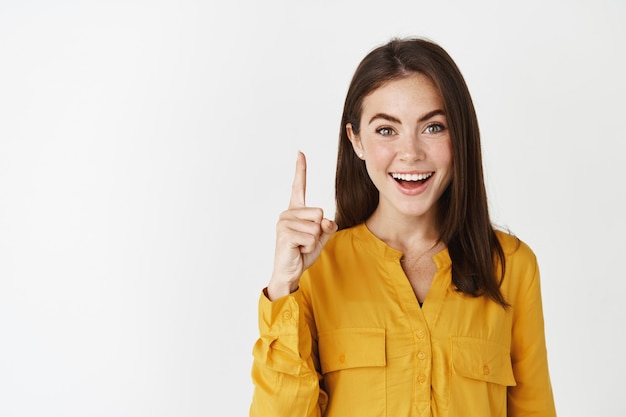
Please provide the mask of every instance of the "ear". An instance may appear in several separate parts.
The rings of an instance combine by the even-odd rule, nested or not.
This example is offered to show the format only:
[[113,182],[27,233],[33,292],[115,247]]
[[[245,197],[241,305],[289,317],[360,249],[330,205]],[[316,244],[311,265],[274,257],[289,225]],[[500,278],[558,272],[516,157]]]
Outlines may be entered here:
[[364,152],[361,140],[359,135],[354,133],[351,123],[346,123],[346,129],[347,135],[357,156],[361,159],[364,159]]

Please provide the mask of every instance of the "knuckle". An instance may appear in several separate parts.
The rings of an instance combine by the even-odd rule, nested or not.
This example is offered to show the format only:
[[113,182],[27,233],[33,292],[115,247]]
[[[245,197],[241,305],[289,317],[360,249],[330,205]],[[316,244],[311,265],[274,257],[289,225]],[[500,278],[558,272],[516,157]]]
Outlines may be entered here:
[[310,235],[306,234],[307,235],[302,235],[298,240],[299,246],[306,250],[309,247],[311,243],[312,238]]
[[279,217],[278,218],[278,224],[292,221],[296,219],[297,219],[297,212],[293,209],[289,209],[280,213]]
[[320,208],[313,208],[313,212],[316,219],[322,219],[324,214],[322,209]]

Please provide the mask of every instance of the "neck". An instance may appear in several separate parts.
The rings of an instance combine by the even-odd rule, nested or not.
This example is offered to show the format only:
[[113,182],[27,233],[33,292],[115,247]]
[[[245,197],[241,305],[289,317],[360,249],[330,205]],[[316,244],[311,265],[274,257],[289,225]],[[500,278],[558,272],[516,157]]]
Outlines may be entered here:
[[425,250],[434,246],[440,237],[433,214],[417,217],[408,216],[404,217],[392,217],[386,216],[380,212],[379,206],[366,222],[367,227],[372,233],[391,247],[404,253],[411,249],[418,249]]

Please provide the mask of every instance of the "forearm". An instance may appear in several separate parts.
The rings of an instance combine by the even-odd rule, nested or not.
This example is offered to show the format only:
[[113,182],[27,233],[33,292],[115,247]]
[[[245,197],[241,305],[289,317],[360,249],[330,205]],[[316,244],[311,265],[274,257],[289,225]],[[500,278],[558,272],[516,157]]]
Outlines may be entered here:
[[544,325],[544,321],[538,268],[535,266],[533,277],[527,290],[520,295],[516,317],[514,321],[512,339],[512,363],[517,386],[509,387],[508,404],[508,415],[514,417],[522,416],[527,417],[554,417],[556,413],[549,372]]
[[259,305],[259,323],[260,337],[255,344],[253,351],[252,379],[254,384],[254,393],[250,410],[250,416],[268,416],[285,417],[301,416],[312,417],[321,415],[326,401],[326,394],[320,389],[318,373],[315,368],[312,353],[312,340],[309,328],[302,318],[297,295],[291,295],[278,300],[272,303],[262,295]]

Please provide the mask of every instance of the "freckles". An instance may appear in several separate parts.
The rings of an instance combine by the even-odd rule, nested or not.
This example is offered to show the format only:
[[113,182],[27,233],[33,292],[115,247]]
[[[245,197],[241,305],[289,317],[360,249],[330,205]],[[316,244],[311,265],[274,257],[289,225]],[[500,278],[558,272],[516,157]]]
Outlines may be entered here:
[[441,143],[436,146],[432,149],[433,153],[438,155],[442,159],[446,159],[451,162],[453,159],[453,151],[452,144],[450,140],[448,140],[444,143]]
[[381,152],[384,152],[384,148],[374,141],[369,141],[365,140],[363,141],[362,142],[362,148],[366,156],[375,156],[381,154]]
[[382,162],[389,159],[392,159],[397,153],[396,151],[383,147],[371,147],[366,154],[369,158],[374,161],[380,161]]

